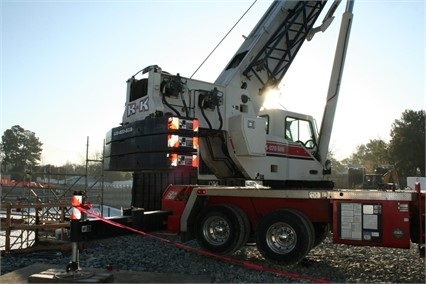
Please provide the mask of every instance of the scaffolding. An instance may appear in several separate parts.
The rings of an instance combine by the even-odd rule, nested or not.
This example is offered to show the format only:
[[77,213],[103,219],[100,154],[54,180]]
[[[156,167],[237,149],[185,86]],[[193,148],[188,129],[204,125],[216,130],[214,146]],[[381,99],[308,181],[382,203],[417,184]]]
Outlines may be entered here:
[[[97,203],[99,212],[103,217],[104,174],[103,169],[103,159],[95,160],[89,159],[88,155],[89,149],[89,137],[87,137],[85,174],[81,174],[41,172],[41,173],[29,171],[21,174],[22,178],[20,182],[10,181],[2,179],[2,183],[0,188],[1,202],[0,215],[1,219],[0,238],[0,250],[2,254],[11,252],[13,250],[35,250],[37,245],[50,242],[55,244],[48,247],[57,249],[57,245],[68,244],[67,234],[69,229],[69,221],[71,204],[70,203],[71,197],[74,191],[81,190],[85,192],[87,200]],[[100,176],[89,181],[88,167],[90,162],[102,163],[102,171]],[[33,182],[33,175],[47,175],[47,183],[46,179],[42,182]],[[52,179],[53,175],[57,179]],[[61,175],[62,179],[58,178]]]

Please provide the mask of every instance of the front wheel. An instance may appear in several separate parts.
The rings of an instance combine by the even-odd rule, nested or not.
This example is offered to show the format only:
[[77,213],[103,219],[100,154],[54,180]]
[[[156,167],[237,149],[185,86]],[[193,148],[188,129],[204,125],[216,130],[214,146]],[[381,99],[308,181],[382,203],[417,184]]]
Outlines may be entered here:
[[242,210],[232,205],[218,205],[209,207],[202,211],[197,219],[195,229],[195,233],[197,241],[202,248],[208,251],[219,254],[229,254],[241,248],[247,241],[250,231],[248,219]]
[[300,213],[292,210],[280,210],[269,214],[260,220],[257,231],[256,238],[257,247],[260,253],[267,259],[276,261],[282,264],[293,264],[302,260],[309,252],[313,246],[315,238],[313,227],[309,220]]

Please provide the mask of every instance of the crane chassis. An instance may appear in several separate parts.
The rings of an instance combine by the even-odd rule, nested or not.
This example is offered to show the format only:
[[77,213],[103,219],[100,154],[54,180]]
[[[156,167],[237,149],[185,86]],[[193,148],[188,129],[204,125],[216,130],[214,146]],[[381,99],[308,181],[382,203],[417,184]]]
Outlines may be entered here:
[[[157,172],[174,171],[178,169],[197,169],[198,183],[190,185],[174,184],[164,189],[161,200],[161,210],[169,212],[166,222],[168,231],[182,234],[184,240],[195,238],[204,249],[219,254],[229,254],[239,249],[249,241],[256,243],[258,249],[265,258],[286,264],[298,262],[306,256],[312,248],[320,244],[331,230],[334,243],[352,245],[409,248],[411,242],[417,243],[424,256],[425,230],[425,194],[417,183],[415,190],[336,190],[327,176],[331,171],[330,162],[326,159],[343,71],[352,20],[353,1],[348,1],[342,19],[321,128],[317,130],[315,121],[311,116],[280,109],[262,109],[267,93],[278,86],[305,40],[311,40],[317,32],[326,30],[340,1],[336,0],[332,4],[322,23],[317,27],[313,27],[327,1],[274,1],[213,84],[206,82],[171,74],[154,65],[144,68],[127,81],[126,105],[121,126],[113,128],[107,135],[104,158],[105,169],[114,171]],[[223,181],[231,181],[239,186],[218,185]]]

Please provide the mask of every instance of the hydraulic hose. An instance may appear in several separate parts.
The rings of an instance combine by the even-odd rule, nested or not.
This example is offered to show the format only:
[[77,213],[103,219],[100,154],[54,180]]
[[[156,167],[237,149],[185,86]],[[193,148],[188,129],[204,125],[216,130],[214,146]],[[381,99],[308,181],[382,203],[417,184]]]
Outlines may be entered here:
[[218,129],[219,130],[221,130],[223,126],[223,120],[220,110],[219,105],[217,105],[217,111],[219,119],[220,125]]
[[174,111],[177,116],[181,116],[180,112],[175,109],[166,99],[166,98],[165,94],[163,90],[165,86],[166,82],[167,81],[163,81],[160,86],[160,91],[162,95],[162,102],[173,111]]
[[184,112],[185,110],[186,117],[189,117],[189,112],[186,102],[184,98],[184,94],[185,93],[181,92],[181,98],[184,108]]
[[209,129],[212,129],[212,126],[210,122],[205,113],[203,105],[204,105],[204,99],[202,100],[200,106],[201,104],[200,110],[201,108],[201,113],[203,117],[207,123],[209,127]]

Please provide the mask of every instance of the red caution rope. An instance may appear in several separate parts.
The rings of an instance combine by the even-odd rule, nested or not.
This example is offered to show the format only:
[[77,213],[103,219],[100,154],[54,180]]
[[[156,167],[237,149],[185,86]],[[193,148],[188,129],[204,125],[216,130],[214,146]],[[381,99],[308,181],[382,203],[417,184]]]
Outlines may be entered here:
[[268,272],[276,275],[289,277],[294,278],[307,280],[311,281],[315,283],[331,283],[330,281],[311,277],[289,272],[271,268],[256,264],[245,261],[238,260],[227,256],[219,255],[188,246],[184,244],[172,241],[137,230],[133,228],[110,220],[102,217],[95,213],[91,212],[85,208],[88,208],[87,204],[84,208],[82,207],[77,207],[80,211],[98,219],[113,226],[121,228],[126,229],[133,232],[159,241],[171,244],[179,248],[189,251],[221,260],[255,270]]

